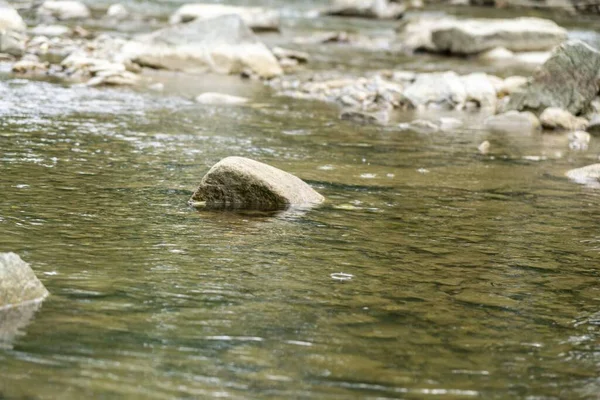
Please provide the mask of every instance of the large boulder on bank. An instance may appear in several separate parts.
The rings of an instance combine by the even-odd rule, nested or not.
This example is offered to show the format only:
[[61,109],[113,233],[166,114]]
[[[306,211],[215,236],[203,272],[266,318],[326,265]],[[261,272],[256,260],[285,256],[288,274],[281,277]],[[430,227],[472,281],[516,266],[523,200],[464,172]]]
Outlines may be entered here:
[[264,210],[277,210],[284,209],[294,206],[309,206],[323,202],[324,198],[307,184],[295,176],[266,164],[243,157],[227,157],[213,166],[203,178],[198,189],[191,198],[190,203],[196,206],[203,206],[209,208],[226,208]]
[[432,32],[432,41],[438,51],[456,54],[475,54],[498,47],[502,47],[512,51],[535,51],[551,49],[567,39],[567,31],[552,21],[538,18],[515,18],[513,19],[485,19],[457,20],[456,23],[434,28]]
[[536,18],[494,19],[458,19],[451,17],[422,17],[407,21],[400,30],[399,38],[404,47],[411,50],[424,50],[434,52],[443,52],[452,54],[467,55],[480,53],[497,48],[502,48],[510,51],[523,52],[550,50],[567,39],[567,31],[552,21]]
[[270,78],[282,74],[281,68],[276,58],[271,52],[253,33],[236,14],[205,20],[198,20],[185,24],[172,26],[141,37],[136,41],[129,42],[122,48],[122,58],[131,60],[143,66],[188,72],[203,72],[210,71],[227,74],[239,73],[245,70],[249,70],[263,78]]
[[402,17],[405,11],[405,6],[400,3],[387,0],[334,0],[332,6],[324,13],[327,15],[379,19],[397,19]]
[[187,4],[180,7],[170,18],[170,23],[174,24],[191,22],[197,19],[209,19],[232,14],[240,16],[247,26],[256,31],[275,31],[279,30],[280,24],[280,13],[276,10],[268,9],[260,7],[247,7],[216,4],[203,4]]
[[0,0],[0,53],[10,54],[16,56],[20,56],[23,54],[25,47],[25,35],[26,25],[19,13],[9,4],[5,0]]
[[528,84],[512,94],[507,108],[516,110],[531,109],[541,110],[550,107],[556,107],[564,109],[575,115],[583,111],[599,92],[600,68],[600,52],[581,41],[575,40],[564,43],[555,50],[551,57],[537,70]]
[[58,1],[49,0],[42,3],[38,10],[38,15],[42,17],[51,17],[59,20],[82,19],[89,18],[91,14],[89,9],[86,5],[79,1],[73,0],[56,0]]
[[31,268],[16,253],[0,253],[0,309],[4,308],[42,300],[48,295],[48,291],[37,278]]

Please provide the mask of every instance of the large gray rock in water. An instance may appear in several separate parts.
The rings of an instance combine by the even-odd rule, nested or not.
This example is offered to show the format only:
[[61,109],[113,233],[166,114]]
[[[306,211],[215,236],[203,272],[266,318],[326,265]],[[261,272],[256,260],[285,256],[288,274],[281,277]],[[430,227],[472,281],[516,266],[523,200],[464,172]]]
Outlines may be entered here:
[[142,37],[137,41],[127,43],[122,50],[122,58],[134,61],[141,65],[150,67],[188,72],[203,72],[210,71],[227,74],[239,73],[247,69],[264,78],[269,78],[282,74],[278,61],[268,48],[259,40],[237,15],[229,15],[205,20],[196,20],[192,22],[163,29]]
[[198,189],[191,198],[190,203],[196,206],[203,206],[209,208],[226,208],[264,210],[280,210],[295,206],[309,206],[323,202],[324,198],[307,184],[300,179],[288,173],[266,164],[242,157],[227,157],[213,166],[203,178]]
[[556,48],[549,60],[537,70],[528,84],[512,94],[507,108],[516,110],[531,109],[544,109],[548,107],[556,107],[564,109],[575,115],[583,111],[599,92],[600,68],[600,52],[580,41],[569,41]]
[[19,56],[23,54],[25,47],[25,35],[26,25],[17,11],[4,0],[0,0],[0,53],[7,53],[15,56]]
[[0,309],[4,308],[42,300],[48,295],[48,291],[37,278],[31,268],[16,253],[0,253]]
[[216,4],[186,4],[180,7],[170,18],[170,23],[173,24],[190,22],[199,19],[209,19],[232,14],[240,16],[247,26],[256,31],[275,31],[279,30],[280,22],[280,15],[278,11],[259,7],[246,7]]
[[405,10],[405,5],[385,0],[334,0],[332,7],[325,12],[326,15],[341,16],[365,18],[382,19],[396,19],[401,18]]
[[538,18],[517,18],[513,19],[485,19],[457,20],[453,23],[446,23],[432,29],[432,41],[437,51],[459,54],[475,54],[498,47],[502,47],[512,51],[534,51],[551,49],[567,39],[567,31],[552,21]]
[[488,117],[484,121],[484,126],[491,131],[499,133],[510,133],[519,132],[528,133],[541,129],[541,124],[537,117],[532,112],[518,112],[513,110],[508,112]]

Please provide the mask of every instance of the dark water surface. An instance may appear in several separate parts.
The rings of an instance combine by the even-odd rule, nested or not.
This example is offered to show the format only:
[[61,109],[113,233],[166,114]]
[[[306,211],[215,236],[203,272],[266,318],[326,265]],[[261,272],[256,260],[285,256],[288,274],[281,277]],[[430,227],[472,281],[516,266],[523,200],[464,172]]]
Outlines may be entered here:
[[[336,107],[271,97],[265,87],[232,79],[169,77],[165,94],[125,89],[96,89],[22,80],[5,75],[0,82],[0,251],[14,251],[30,263],[51,294],[21,333],[0,345],[0,398],[13,399],[155,399],[223,397],[237,399],[386,399],[461,398],[596,399],[600,390],[599,191],[566,181],[565,170],[597,162],[600,146],[594,137],[588,152],[571,152],[565,134],[495,134],[475,128],[475,121],[455,133],[421,134],[389,128],[357,126],[338,120]],[[306,180],[329,199],[321,208],[270,215],[198,212],[185,204],[204,173],[220,158],[231,155],[247,156],[277,166]],[[207,107],[188,100],[201,87],[218,87],[253,98],[251,107]],[[484,140],[491,141],[491,153],[483,156],[475,148]],[[352,274],[350,281],[335,280],[336,273]]]

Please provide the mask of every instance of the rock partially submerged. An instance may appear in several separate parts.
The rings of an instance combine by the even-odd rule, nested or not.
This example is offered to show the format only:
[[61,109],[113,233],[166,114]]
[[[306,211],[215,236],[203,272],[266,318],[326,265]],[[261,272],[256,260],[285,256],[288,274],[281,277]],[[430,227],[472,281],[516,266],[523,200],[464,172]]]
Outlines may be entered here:
[[24,304],[43,300],[49,293],[43,285],[37,278],[29,265],[22,260],[16,253],[0,253],[0,309],[17,306]]
[[270,78],[282,74],[281,68],[275,57],[271,52],[252,32],[244,23],[240,17],[235,15],[228,15],[221,17],[204,20],[196,20],[192,22],[163,29],[142,37],[137,41],[131,42],[125,45],[122,50],[123,58],[131,60],[143,66],[188,72],[203,72],[210,71],[226,74],[234,74],[248,70],[262,78]]
[[199,187],[190,200],[191,205],[217,209],[248,209],[269,211],[285,209],[295,206],[308,206],[318,204],[324,201],[323,197],[300,179],[288,173],[271,166],[244,157],[227,157],[213,166],[203,178]]
[[406,9],[404,5],[396,2],[385,0],[335,0],[332,7],[325,12],[326,15],[364,18],[379,19],[398,19],[402,17]]
[[209,19],[219,17],[226,15],[238,15],[248,27],[256,31],[278,31],[280,26],[280,13],[276,10],[259,7],[247,7],[216,4],[205,4],[199,3],[197,4],[186,4],[180,7],[170,18],[170,24],[187,23],[199,19]]
[[25,23],[17,11],[4,0],[0,0],[0,53],[5,53],[15,56],[19,56],[23,54],[25,47],[25,37],[24,33],[26,29]]
[[586,129],[589,123],[585,118],[576,117],[569,112],[560,108],[554,107],[549,107],[544,110],[540,116],[540,120],[544,128],[552,129],[577,130],[581,130]]
[[11,349],[14,341],[16,337],[24,335],[23,329],[30,323],[36,312],[41,306],[41,302],[34,302],[14,307],[0,309],[0,349]]
[[492,19],[457,19],[450,17],[436,18],[426,17],[412,20],[406,23],[401,30],[400,37],[406,48],[414,50],[423,50],[462,55],[476,54],[497,48],[519,52],[549,50],[567,39],[567,31],[552,21],[538,18]]
[[540,110],[550,107],[556,107],[567,110],[572,114],[577,115],[585,109],[599,92],[600,52],[583,42],[576,40],[567,42],[555,49],[549,60],[537,70],[530,82],[520,90],[514,92],[508,105],[509,109],[521,110],[528,109]]
[[488,129],[494,132],[503,133],[525,132],[528,133],[534,131],[539,130],[541,126],[540,122],[534,114],[530,112],[526,112],[508,111],[508,112],[488,117],[484,122],[484,126]]
[[581,184],[585,184],[598,187],[600,184],[600,164],[597,163],[580,168],[570,170],[565,174],[568,178],[576,182]]
[[38,15],[46,18],[51,17],[59,20],[82,19],[89,18],[91,14],[89,9],[86,5],[79,1],[73,0],[56,0],[58,1],[48,0],[43,2],[38,9]]

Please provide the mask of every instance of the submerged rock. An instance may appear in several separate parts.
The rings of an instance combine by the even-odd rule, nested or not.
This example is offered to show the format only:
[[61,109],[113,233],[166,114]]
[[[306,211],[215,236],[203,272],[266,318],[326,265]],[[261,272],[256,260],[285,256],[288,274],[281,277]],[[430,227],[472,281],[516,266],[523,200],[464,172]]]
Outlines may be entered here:
[[201,104],[224,105],[228,104],[231,105],[236,105],[243,104],[248,102],[247,98],[218,93],[207,92],[203,93],[195,98],[196,102]]
[[52,17],[59,20],[80,19],[89,18],[91,15],[90,11],[86,5],[79,1],[71,0],[63,0],[53,1],[49,0],[42,3],[38,10],[38,15],[42,17]]
[[264,210],[278,210],[296,206],[308,206],[318,204],[324,201],[324,198],[307,184],[295,176],[269,165],[243,157],[227,157],[213,166],[203,178],[199,187],[190,199],[190,203],[195,206],[203,206],[209,208],[226,208]]
[[389,114],[383,111],[376,113],[371,113],[363,112],[355,110],[346,110],[341,112],[339,118],[342,120],[348,121],[360,124],[386,124],[389,119]]
[[0,253],[0,309],[8,307],[17,306],[26,303],[43,300],[49,293],[43,285],[37,278],[29,265],[22,260],[16,253]]
[[575,130],[581,130],[587,128],[588,122],[586,119],[575,116],[569,112],[560,108],[554,107],[549,107],[544,110],[540,116],[540,121],[544,128],[554,129]]
[[540,129],[541,125],[537,117],[532,112],[526,112],[508,111],[508,112],[488,117],[484,122],[484,126],[491,131],[502,133],[525,132],[531,132]]
[[536,18],[494,19],[458,19],[451,17],[421,17],[409,21],[401,28],[399,36],[401,42],[406,49],[415,50],[422,50],[462,55],[476,54],[500,48],[500,55],[498,50],[486,57],[507,59],[516,56],[511,52],[519,52],[549,50],[567,39],[567,31],[552,21]]
[[508,107],[515,110],[532,109],[544,109],[548,107],[556,107],[564,109],[575,115],[583,111],[598,93],[599,89],[600,52],[581,41],[568,41],[555,49],[549,60],[535,72],[531,81],[525,86],[512,94]]
[[404,5],[399,3],[386,0],[334,0],[333,6],[324,13],[327,15],[353,17],[377,19],[397,19],[402,17],[406,9]]
[[22,18],[16,10],[4,0],[0,0],[0,53],[5,53],[14,56],[21,56],[25,49],[25,35],[26,25]]
[[246,69],[250,69],[254,73],[263,78],[269,78],[283,74],[276,58],[270,51],[252,32],[243,22],[239,16],[230,15],[212,19],[194,21],[186,24],[178,25],[157,31],[125,45],[122,50],[122,56],[144,66],[188,72],[203,72],[210,71],[227,74],[241,73]]
[[227,15],[238,15],[248,27],[256,31],[278,31],[280,26],[280,16],[279,11],[260,7],[247,7],[216,4],[186,4],[180,7],[170,18],[170,24],[186,23],[199,19],[210,19]]

